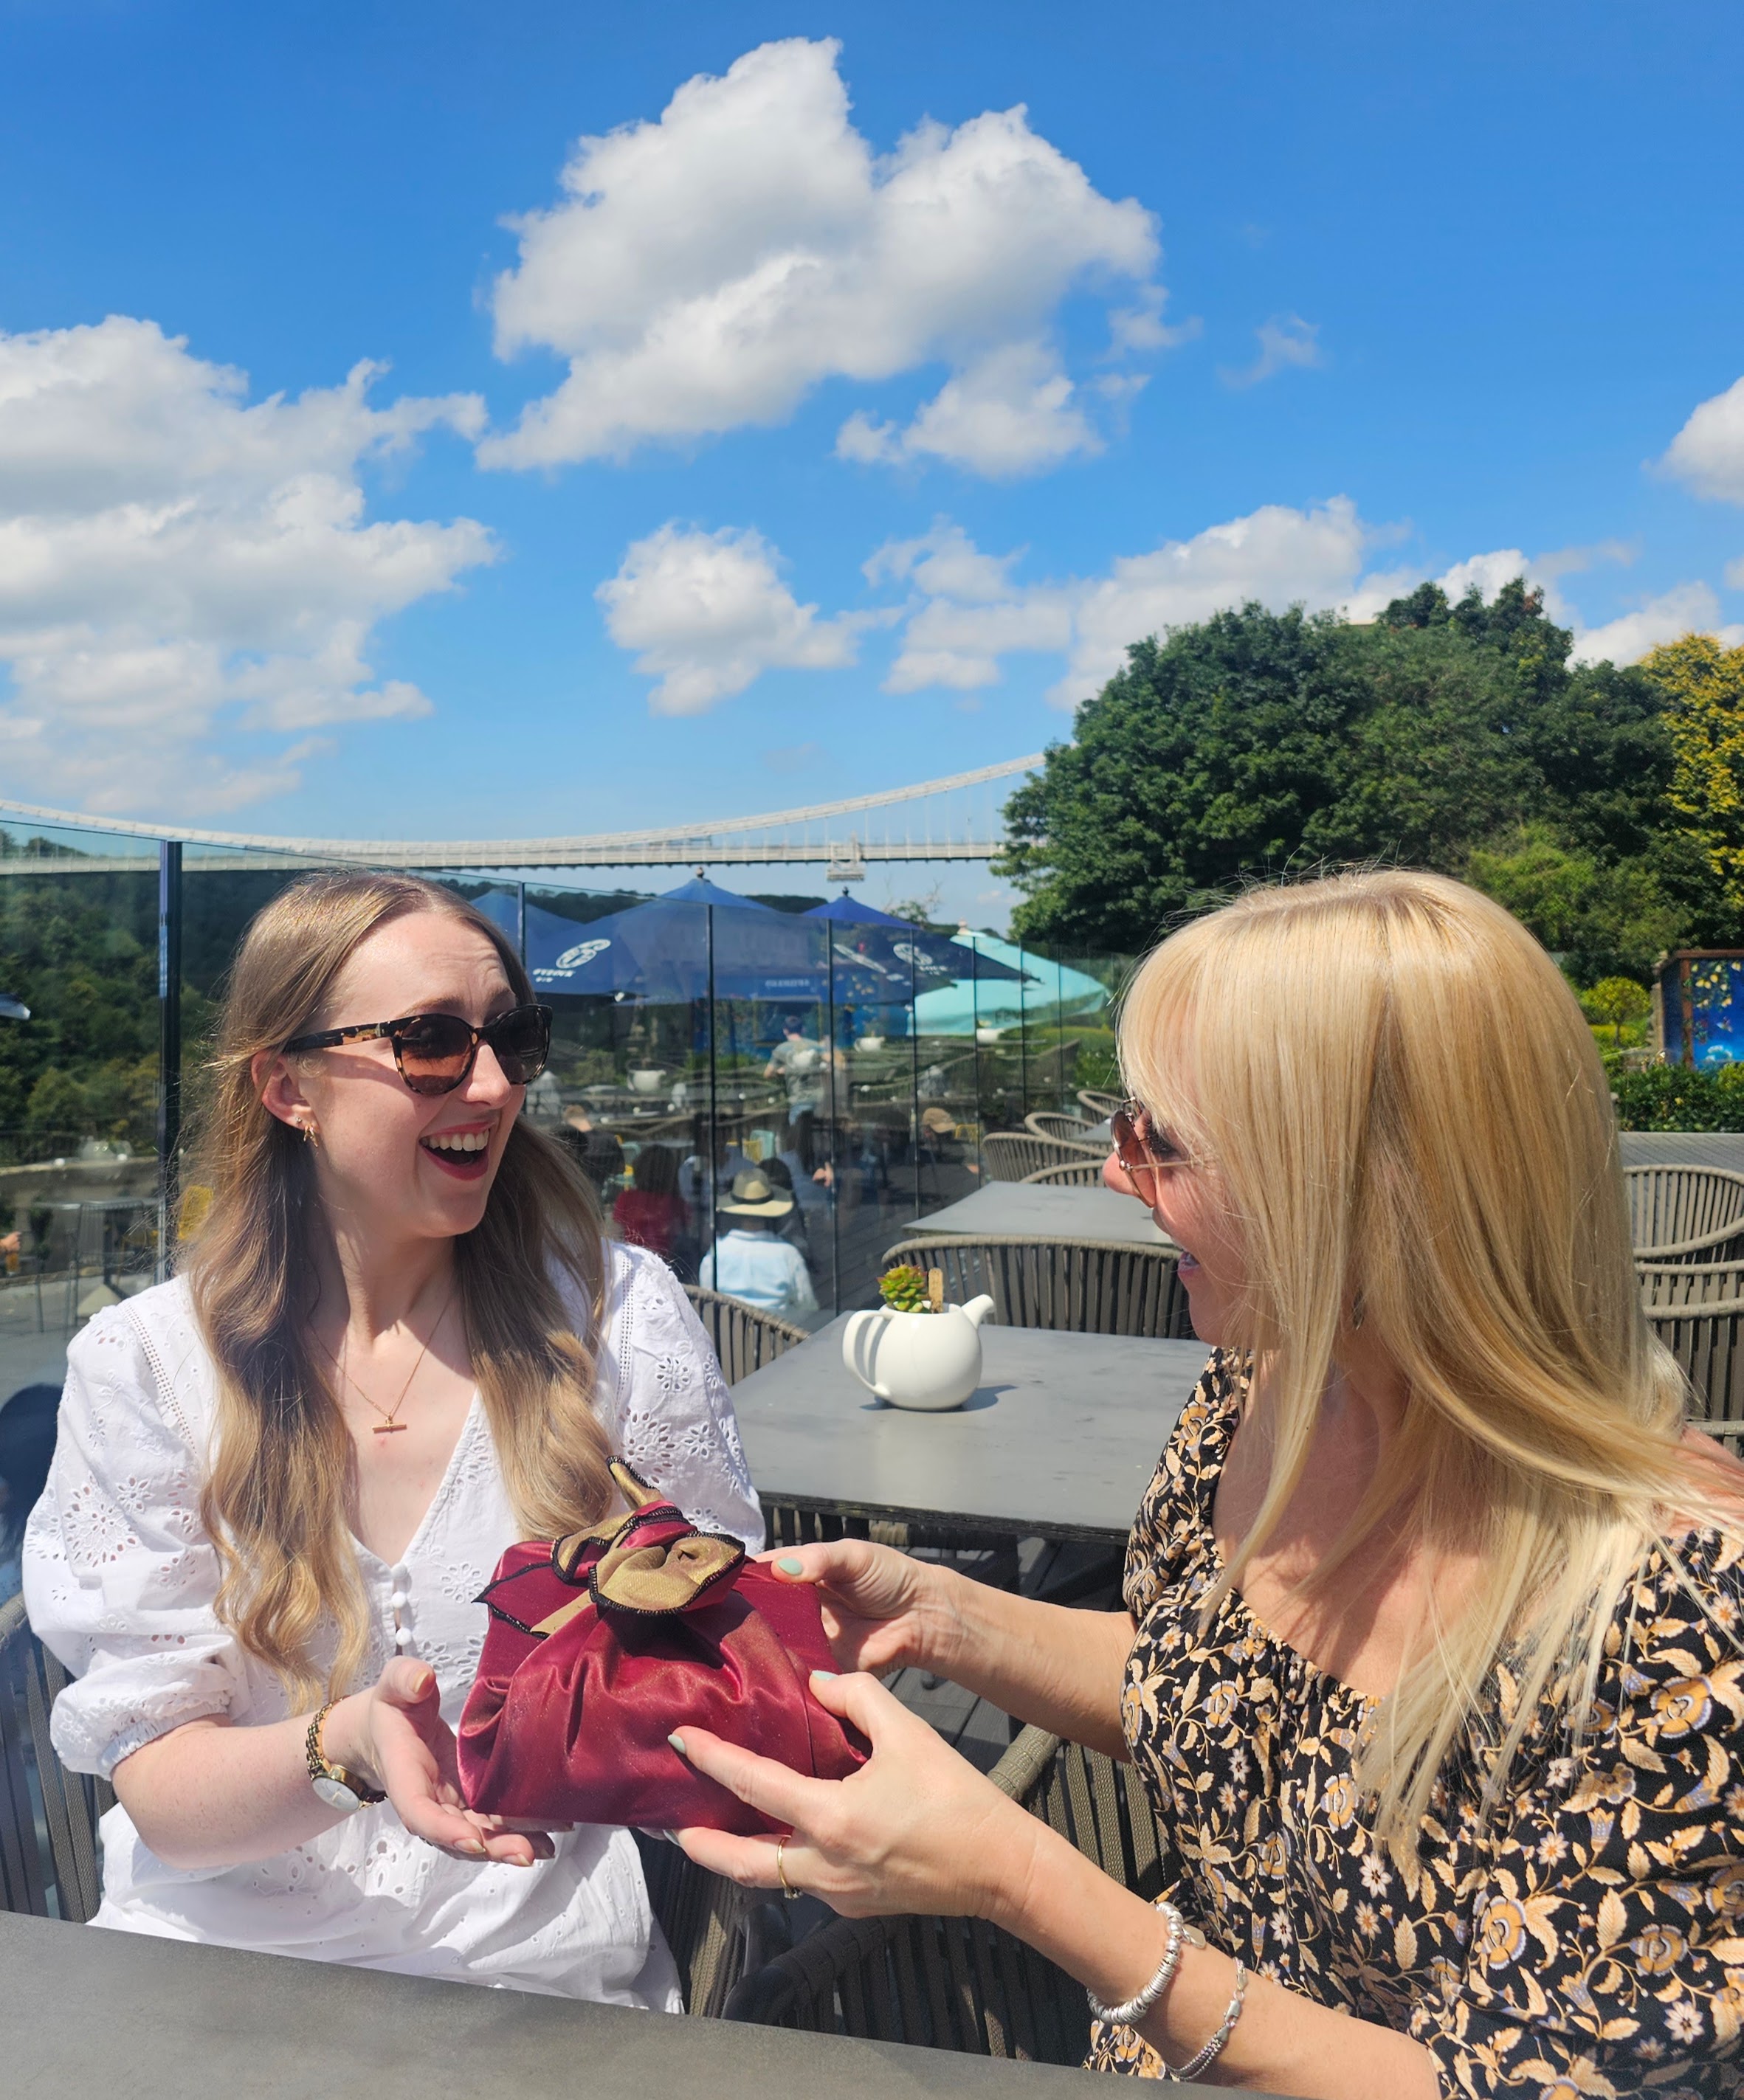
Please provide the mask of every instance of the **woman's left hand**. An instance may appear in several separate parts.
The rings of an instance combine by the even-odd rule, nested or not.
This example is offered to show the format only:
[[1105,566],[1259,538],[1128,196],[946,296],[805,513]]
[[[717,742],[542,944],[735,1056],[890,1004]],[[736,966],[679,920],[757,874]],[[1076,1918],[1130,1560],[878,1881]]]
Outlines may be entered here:
[[761,1811],[791,1826],[790,1838],[746,1837],[695,1826],[675,1833],[691,1860],[748,1887],[793,1890],[817,1895],[846,1917],[903,1913],[976,1915],[1004,1921],[1020,1912],[1038,1824],[868,1674],[813,1675],[810,1689],[823,1706],[859,1728],[873,1746],[868,1762],[844,1782],[816,1780],[695,1727],[682,1727],[673,1739],[696,1768]]

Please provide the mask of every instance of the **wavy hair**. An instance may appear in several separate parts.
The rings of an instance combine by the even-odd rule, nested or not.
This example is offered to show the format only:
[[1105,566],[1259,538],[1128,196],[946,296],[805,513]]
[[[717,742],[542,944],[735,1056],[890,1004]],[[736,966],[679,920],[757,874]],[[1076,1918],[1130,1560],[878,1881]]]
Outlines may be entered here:
[[1609,1085],[1590,1031],[1562,975],[1536,941],[1499,906],[1450,878],[1383,870],[1255,889],[1167,938],[1135,974],[1119,1023],[1122,1065],[1132,1092],[1220,1182],[1244,1247],[1247,1288],[1225,1346],[1260,1365],[1276,1434],[1262,1506],[1205,1607],[1213,1612],[1274,1531],[1301,1477],[1343,1323],[1355,1298],[1407,1385],[1404,1418],[1371,1488],[1305,1592],[1325,1601],[1331,1574],[1386,1521],[1428,1556],[1476,1551],[1476,1584],[1451,1617],[1434,1601],[1396,1689],[1375,1712],[1357,1760],[1379,1836],[1402,1864],[1412,1860],[1437,1775],[1460,1740],[1478,1749],[1493,1803],[1536,1709],[1548,1698],[1577,1740],[1586,1724],[1614,1613],[1648,1549],[1693,1520],[1737,1526],[1738,1507],[1712,1460],[1684,1442],[1686,1384],[1640,1312]]
[[[222,1564],[217,1612],[247,1649],[277,1670],[297,1705],[351,1688],[369,1648],[366,1600],[346,1512],[351,1506],[355,1449],[309,1327],[315,1251],[325,1226],[307,1147],[262,1104],[251,1070],[256,1056],[320,1026],[337,978],[358,945],[383,924],[416,912],[439,911],[475,930],[494,947],[519,1004],[534,998],[523,962],[501,931],[449,889],[403,876],[334,872],[299,879],[252,921],[230,971],[192,1147],[192,1177],[210,1189],[210,1207],[183,1262],[200,1326],[218,1371],[217,1432],[201,1511]],[[591,1191],[562,1149],[522,1118],[510,1131],[481,1223],[454,1243],[458,1297],[472,1364],[511,1502],[525,1536],[557,1536],[595,1520],[612,1502],[609,1453],[592,1403],[604,1275],[600,1223]],[[589,1335],[575,1333],[559,1286],[567,1273],[590,1308]],[[317,1635],[336,1632],[330,1670],[312,1660]]]

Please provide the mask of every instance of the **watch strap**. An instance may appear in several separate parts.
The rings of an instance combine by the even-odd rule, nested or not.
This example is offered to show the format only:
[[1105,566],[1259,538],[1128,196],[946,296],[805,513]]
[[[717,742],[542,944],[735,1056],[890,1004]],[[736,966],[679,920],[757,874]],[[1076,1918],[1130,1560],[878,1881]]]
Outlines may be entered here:
[[338,1784],[353,1793],[359,1806],[377,1805],[387,1798],[384,1792],[369,1786],[362,1778],[345,1767],[329,1762],[322,1746],[322,1727],[335,1701],[330,1701],[315,1714],[305,1737],[306,1761],[311,1785],[324,1780]]

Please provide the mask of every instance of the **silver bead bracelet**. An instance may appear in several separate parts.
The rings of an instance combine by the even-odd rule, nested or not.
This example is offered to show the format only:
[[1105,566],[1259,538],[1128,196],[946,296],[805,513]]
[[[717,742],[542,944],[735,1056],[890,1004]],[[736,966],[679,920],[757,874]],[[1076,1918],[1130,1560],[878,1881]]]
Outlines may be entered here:
[[1168,1937],[1163,1957],[1155,1974],[1137,1994],[1121,2004],[1111,2006],[1103,2004],[1087,1987],[1086,1994],[1091,2012],[1099,2019],[1108,2023],[1133,2024],[1151,2010],[1172,1981],[1189,1930],[1181,1913],[1173,1905],[1165,1903],[1159,1906],[1168,1926]]

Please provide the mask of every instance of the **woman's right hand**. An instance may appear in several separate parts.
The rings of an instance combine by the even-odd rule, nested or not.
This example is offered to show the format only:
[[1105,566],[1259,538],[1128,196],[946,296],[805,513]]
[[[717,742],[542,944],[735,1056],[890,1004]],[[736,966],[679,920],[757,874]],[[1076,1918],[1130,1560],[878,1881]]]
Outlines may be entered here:
[[815,1586],[821,1603],[823,1626],[838,1665],[844,1670],[879,1673],[907,1665],[950,1675],[965,1630],[951,1592],[958,1579],[948,1572],[882,1545],[848,1538],[773,1551],[760,1556],[780,1581]]
[[363,1774],[373,1778],[408,1831],[442,1851],[474,1861],[486,1860],[528,1866],[554,1853],[549,1831],[552,1827],[476,1813],[466,1807],[459,1779],[456,1736],[439,1714],[439,1686],[427,1663],[400,1657],[388,1663],[373,1688],[335,1708],[323,1731],[323,1744],[332,1762],[361,1765]]

